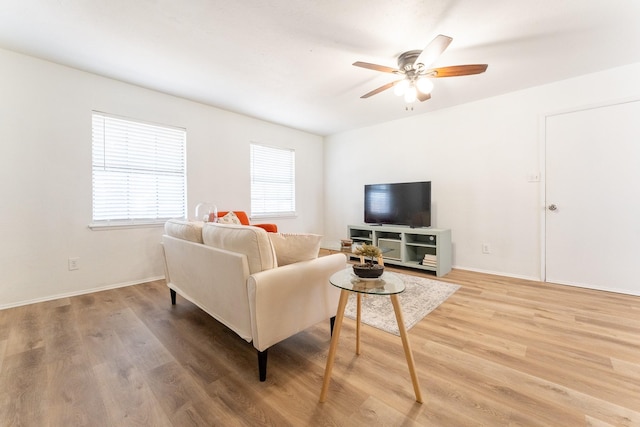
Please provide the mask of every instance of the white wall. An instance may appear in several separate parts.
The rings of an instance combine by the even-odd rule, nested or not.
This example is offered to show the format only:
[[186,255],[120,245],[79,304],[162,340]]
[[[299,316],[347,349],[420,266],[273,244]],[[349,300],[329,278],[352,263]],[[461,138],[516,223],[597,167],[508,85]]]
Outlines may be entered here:
[[[284,232],[318,232],[335,241],[345,236],[347,223],[362,223],[363,184],[375,182],[433,180],[434,227],[452,228],[455,266],[523,277],[539,278],[542,183],[527,183],[526,175],[543,169],[540,159],[539,118],[546,113],[640,95],[640,63],[427,114],[335,135],[324,140],[319,137],[0,49],[0,295],[0,308],[162,277],[163,273],[158,244],[162,230],[158,227],[100,231],[88,230],[91,214],[90,117],[95,110],[188,128],[188,208],[191,213],[198,201],[213,201],[221,208],[249,210],[248,149],[250,141],[296,148],[298,218],[274,220]],[[68,257],[80,257],[80,270],[67,271]],[[481,243],[491,243],[492,255],[481,255]]]
[[[545,114],[608,101],[640,96],[640,64],[630,65],[434,112],[334,135],[325,139],[325,236],[329,241],[345,237],[347,224],[363,223],[363,184],[373,183],[432,180],[432,227],[452,229],[454,265],[461,268],[536,279],[541,277],[541,239],[544,187],[543,136],[539,135],[540,121]],[[527,175],[542,172],[541,182],[528,182]],[[482,243],[491,244],[491,254],[481,254]],[[636,198],[630,198],[630,203],[640,203]]]
[[[297,149],[297,218],[273,220],[282,231],[322,233],[322,196],[323,190],[322,141],[320,137],[94,75],[4,50],[0,50],[0,229],[0,308],[39,300],[143,281],[164,276],[159,243],[162,227],[91,231],[87,226],[91,220],[91,111],[96,110],[149,121],[187,128],[188,196],[189,213],[193,213],[198,201],[213,201],[222,209],[249,210],[249,142],[253,141]],[[79,271],[67,271],[68,257],[79,257]]]

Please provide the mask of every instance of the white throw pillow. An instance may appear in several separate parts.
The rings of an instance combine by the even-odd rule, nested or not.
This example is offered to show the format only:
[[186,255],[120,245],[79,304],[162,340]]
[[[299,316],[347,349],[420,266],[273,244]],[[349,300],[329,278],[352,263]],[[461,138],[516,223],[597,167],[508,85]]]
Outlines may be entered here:
[[165,234],[174,237],[198,243],[203,243],[202,232],[203,223],[198,221],[192,221],[173,219],[171,219],[165,222]]
[[227,224],[213,223],[209,222],[204,225],[202,232],[203,240],[205,245],[228,251],[240,253],[246,255],[250,274],[274,268],[277,266],[275,253],[272,245],[265,230],[258,227],[232,224]]
[[218,219],[218,223],[227,224],[233,224],[242,225],[242,224],[240,220],[234,212],[231,211],[222,217]]
[[318,257],[322,236],[315,234],[278,233],[268,233],[275,251],[278,266],[282,266],[302,261],[314,259]]

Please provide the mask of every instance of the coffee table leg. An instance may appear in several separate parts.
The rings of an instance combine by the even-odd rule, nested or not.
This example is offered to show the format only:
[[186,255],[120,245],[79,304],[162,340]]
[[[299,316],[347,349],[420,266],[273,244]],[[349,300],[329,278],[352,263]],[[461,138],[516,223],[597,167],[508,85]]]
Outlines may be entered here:
[[325,371],[322,388],[319,401],[324,402],[325,401],[331,376],[332,369],[342,324],[343,322],[345,308],[348,300],[349,291],[342,289],[338,307],[329,351]]
[[395,294],[389,296],[393,305],[396,318],[402,341],[407,362],[413,385],[414,390],[416,397],[416,401],[423,404],[418,378],[416,373],[414,360],[403,318],[401,307],[397,295]]
[[361,293],[357,293],[357,304],[356,327],[356,355],[360,355],[360,346],[361,314],[361,301],[362,295]]

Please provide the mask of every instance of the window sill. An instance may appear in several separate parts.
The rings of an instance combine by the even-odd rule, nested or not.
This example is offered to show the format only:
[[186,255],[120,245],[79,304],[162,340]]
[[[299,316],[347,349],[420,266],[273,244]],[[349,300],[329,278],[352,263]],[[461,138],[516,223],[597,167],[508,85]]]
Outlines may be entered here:
[[166,221],[165,219],[161,221],[150,221],[146,222],[140,221],[132,222],[108,222],[92,223],[87,226],[94,231],[101,231],[123,229],[149,228],[158,227],[163,227]]
[[250,215],[249,218],[250,220],[261,221],[272,219],[280,219],[293,218],[297,218],[297,214],[294,212],[295,213],[272,214],[254,215]]

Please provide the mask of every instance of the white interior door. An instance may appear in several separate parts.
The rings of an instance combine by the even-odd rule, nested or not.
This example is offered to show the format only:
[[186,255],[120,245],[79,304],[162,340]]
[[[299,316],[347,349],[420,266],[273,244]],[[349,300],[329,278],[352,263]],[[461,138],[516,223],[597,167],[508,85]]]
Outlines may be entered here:
[[640,295],[640,277],[637,266],[640,261],[640,100],[628,102],[546,117],[545,160],[546,201],[545,228],[545,281]]

